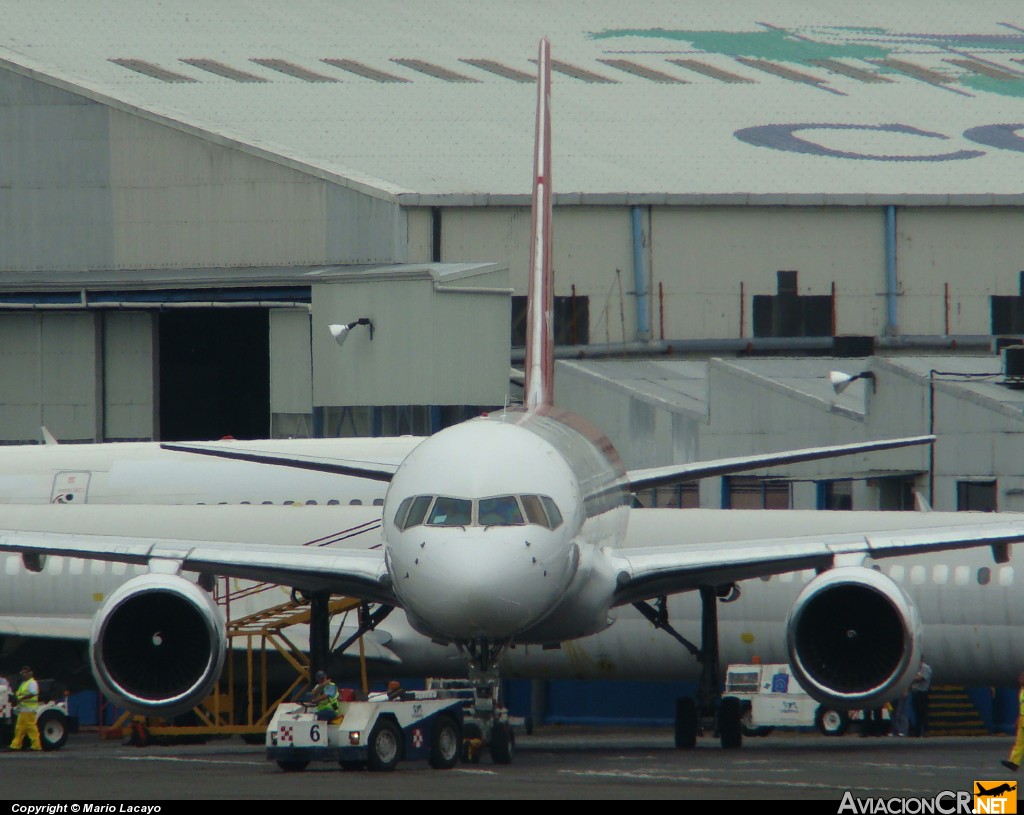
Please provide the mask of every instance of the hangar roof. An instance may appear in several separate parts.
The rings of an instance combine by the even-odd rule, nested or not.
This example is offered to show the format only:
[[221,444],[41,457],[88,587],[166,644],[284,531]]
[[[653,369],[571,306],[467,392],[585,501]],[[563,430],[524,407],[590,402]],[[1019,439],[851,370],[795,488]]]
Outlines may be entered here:
[[461,282],[482,287],[487,281],[474,280],[506,267],[491,263],[410,263],[390,265],[346,265],[303,267],[270,267],[169,269],[115,269],[86,272],[50,272],[43,281],[34,272],[5,272],[0,275],[0,307],[61,306],[109,306],[116,303],[131,305],[207,302],[233,303],[259,301],[269,305],[279,302],[309,302],[311,285],[319,283],[339,284],[377,280],[423,279],[433,281],[442,292]]
[[696,3],[661,0],[629,5],[618,0],[554,3],[544,0],[434,0],[430,4],[390,0],[362,3],[327,0],[175,0],[142,4],[131,1],[0,0],[0,66],[119,108],[321,176],[372,195],[412,205],[525,204],[529,201],[535,94],[532,65],[541,35],[553,41],[554,184],[557,204],[1021,204],[1024,103],[1024,14],[1019,0],[983,0],[977,3],[849,0]]

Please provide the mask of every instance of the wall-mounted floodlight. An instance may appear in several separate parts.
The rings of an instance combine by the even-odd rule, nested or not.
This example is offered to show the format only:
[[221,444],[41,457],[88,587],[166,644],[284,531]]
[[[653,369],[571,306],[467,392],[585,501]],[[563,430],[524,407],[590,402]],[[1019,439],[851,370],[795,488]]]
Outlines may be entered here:
[[329,329],[332,335],[339,346],[343,345],[351,330],[360,325],[365,325],[369,327],[370,337],[371,342],[373,338],[374,328],[372,321],[368,318],[363,317],[347,324],[333,324],[329,325]]
[[870,371],[865,371],[855,375],[851,375],[838,371],[829,371],[829,380],[836,394],[840,394],[847,389],[851,383],[859,379],[870,380],[873,393],[875,391],[876,383],[876,378],[874,372]]

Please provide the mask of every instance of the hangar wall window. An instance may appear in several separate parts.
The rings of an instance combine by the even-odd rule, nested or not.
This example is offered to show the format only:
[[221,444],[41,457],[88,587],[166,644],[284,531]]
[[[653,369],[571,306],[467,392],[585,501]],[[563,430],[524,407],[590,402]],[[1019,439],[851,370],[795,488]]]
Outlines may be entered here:
[[[554,296],[554,341],[556,345],[582,345],[589,344],[589,297],[576,295],[575,291],[571,296]],[[526,347],[527,296],[512,296],[511,301],[511,343],[513,347]]]
[[867,480],[868,487],[875,487],[878,491],[878,506],[880,510],[911,511],[916,510],[915,501],[916,477],[888,476]]
[[753,295],[753,325],[755,337],[809,337],[830,336],[834,335],[834,293],[829,295],[798,295],[797,271],[777,271],[777,295]]
[[1019,295],[994,295],[990,297],[991,329],[991,334],[1024,334],[1024,271],[1020,271],[1019,276]]
[[725,477],[723,481],[723,508],[730,509],[789,509],[792,505],[792,490],[790,481],[747,477]]
[[657,507],[668,508],[699,508],[699,482],[685,482],[683,483],[644,490],[637,492],[635,496],[637,505],[647,508]]
[[848,480],[831,480],[817,482],[817,508],[824,510],[852,510],[852,482]]
[[997,504],[996,481],[957,481],[957,511],[972,511],[993,512],[997,511]]

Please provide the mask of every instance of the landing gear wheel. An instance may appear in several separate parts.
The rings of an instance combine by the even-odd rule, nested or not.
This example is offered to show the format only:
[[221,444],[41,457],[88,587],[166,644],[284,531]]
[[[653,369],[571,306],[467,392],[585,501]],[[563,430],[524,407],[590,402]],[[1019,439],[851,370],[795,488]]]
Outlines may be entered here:
[[66,743],[68,734],[66,718],[60,713],[55,710],[50,710],[42,713],[38,718],[37,723],[40,734],[43,751],[51,751],[59,749]]
[[280,760],[276,762],[282,771],[287,772],[299,772],[305,770],[309,762],[302,760]]
[[675,729],[675,745],[677,749],[693,749],[696,745],[698,725],[695,700],[688,697],[680,697],[676,702]]
[[842,736],[848,728],[850,723],[849,716],[845,711],[841,711],[819,706],[816,712],[815,719],[815,724],[817,728],[823,735],[830,736]]
[[510,764],[514,758],[515,744],[514,733],[510,724],[505,722],[493,725],[491,738],[490,749],[493,764]]
[[721,700],[718,712],[718,729],[721,746],[725,749],[739,749],[742,745],[741,714],[741,701],[735,697],[726,697]]
[[370,770],[381,772],[394,770],[399,760],[402,740],[401,731],[393,722],[387,719],[380,719],[369,737],[368,748],[368,766]]
[[432,736],[429,763],[433,769],[450,769],[457,764],[460,756],[461,737],[456,723],[450,716],[440,716],[435,723]]

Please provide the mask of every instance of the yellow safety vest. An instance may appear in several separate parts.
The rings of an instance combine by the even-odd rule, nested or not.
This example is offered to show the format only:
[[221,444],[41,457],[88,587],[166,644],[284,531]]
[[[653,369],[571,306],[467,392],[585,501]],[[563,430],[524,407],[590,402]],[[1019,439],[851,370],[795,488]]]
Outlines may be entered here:
[[339,698],[336,684],[332,682],[325,685],[321,692],[326,694],[328,688],[334,688],[334,696],[326,696],[326,698],[319,700],[317,707],[317,711],[330,710],[336,713],[340,711],[339,704]]
[[23,681],[16,692],[16,697],[19,708],[19,712],[26,712],[35,711],[38,706],[38,682],[33,678]]

